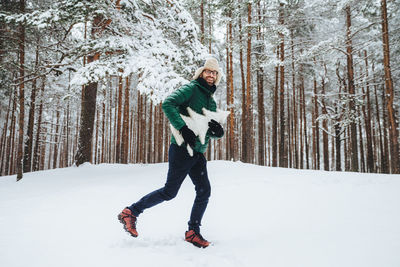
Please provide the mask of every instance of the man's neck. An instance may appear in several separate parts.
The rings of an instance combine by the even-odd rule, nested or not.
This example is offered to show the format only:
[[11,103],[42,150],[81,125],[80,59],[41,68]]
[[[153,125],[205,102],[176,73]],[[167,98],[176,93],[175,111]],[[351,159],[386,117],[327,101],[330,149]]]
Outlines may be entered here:
[[215,84],[211,84],[210,86],[209,82],[208,84],[206,80],[201,77],[200,77],[196,79],[199,83],[210,91],[212,92],[215,91],[216,87]]

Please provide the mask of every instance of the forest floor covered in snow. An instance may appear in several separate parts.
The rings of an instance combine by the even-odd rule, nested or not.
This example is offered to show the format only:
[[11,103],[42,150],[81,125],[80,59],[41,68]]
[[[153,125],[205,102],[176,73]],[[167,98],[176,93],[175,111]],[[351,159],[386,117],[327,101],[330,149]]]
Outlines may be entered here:
[[187,178],[176,198],[145,211],[138,219],[139,238],[131,238],[123,229],[117,218],[118,213],[147,193],[164,185],[168,164],[130,165],[107,164],[97,165],[88,165],[25,174],[23,180],[16,182],[16,176],[0,177],[0,267],[62,267],[159,266],[188,267],[192,266],[215,267],[231,266],[310,267],[400,267],[400,175],[387,175],[314,171],[262,167],[238,162],[212,161],[207,164],[212,188],[212,195],[203,220],[202,235],[213,244],[205,249],[199,249],[184,241],[184,234],[195,193],[191,180]]

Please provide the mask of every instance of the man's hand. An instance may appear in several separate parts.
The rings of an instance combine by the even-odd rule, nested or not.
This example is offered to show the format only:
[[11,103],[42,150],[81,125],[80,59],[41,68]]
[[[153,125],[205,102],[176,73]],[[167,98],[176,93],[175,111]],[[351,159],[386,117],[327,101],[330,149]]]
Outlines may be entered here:
[[212,119],[208,124],[209,128],[210,131],[213,136],[218,137],[218,138],[223,136],[224,135],[224,131],[221,125],[216,121]]
[[194,148],[195,146],[196,136],[192,130],[187,127],[189,126],[185,125],[179,131],[181,134],[184,140],[190,147]]

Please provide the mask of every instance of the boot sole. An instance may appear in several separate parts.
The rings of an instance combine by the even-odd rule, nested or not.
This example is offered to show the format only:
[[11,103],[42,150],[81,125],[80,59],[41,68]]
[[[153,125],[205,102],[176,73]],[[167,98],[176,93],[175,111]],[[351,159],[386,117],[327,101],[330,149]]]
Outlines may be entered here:
[[121,224],[123,224],[124,230],[131,235],[131,236],[136,238],[137,237],[139,236],[134,234],[133,234],[129,231],[128,230],[126,227],[126,225],[121,216],[122,215],[118,215],[118,219]]
[[205,246],[200,244],[196,242],[192,242],[188,240],[185,239],[186,242],[190,243],[199,248],[203,248],[203,249],[208,247],[210,245]]

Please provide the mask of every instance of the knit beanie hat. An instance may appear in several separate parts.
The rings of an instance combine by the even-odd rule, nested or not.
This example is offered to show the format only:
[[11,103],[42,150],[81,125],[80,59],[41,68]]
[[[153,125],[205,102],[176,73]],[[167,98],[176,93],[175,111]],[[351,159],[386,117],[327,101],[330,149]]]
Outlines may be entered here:
[[197,79],[203,71],[203,70],[207,69],[213,71],[217,71],[218,73],[216,77],[215,85],[218,85],[222,77],[221,69],[219,67],[218,61],[214,58],[208,58],[203,66],[196,70],[195,74],[193,77],[193,79]]

